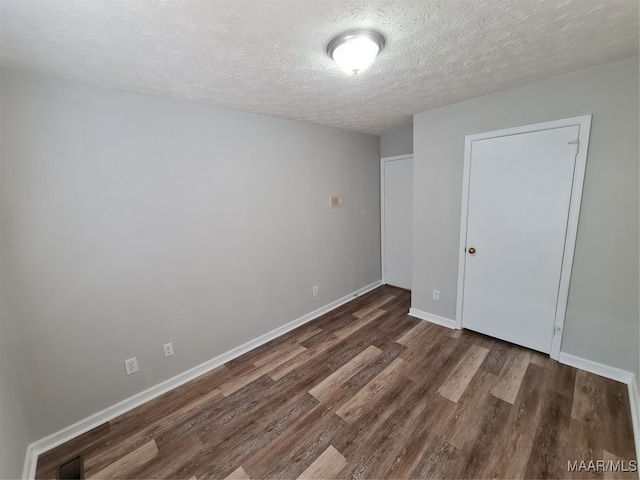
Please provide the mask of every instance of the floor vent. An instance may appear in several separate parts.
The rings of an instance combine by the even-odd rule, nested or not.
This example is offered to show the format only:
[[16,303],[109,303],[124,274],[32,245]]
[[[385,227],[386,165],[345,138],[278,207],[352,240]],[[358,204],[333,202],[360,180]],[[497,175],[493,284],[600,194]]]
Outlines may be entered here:
[[83,479],[83,465],[82,458],[83,457],[79,456],[67,462],[61,465],[60,464],[58,479],[61,480],[79,480]]

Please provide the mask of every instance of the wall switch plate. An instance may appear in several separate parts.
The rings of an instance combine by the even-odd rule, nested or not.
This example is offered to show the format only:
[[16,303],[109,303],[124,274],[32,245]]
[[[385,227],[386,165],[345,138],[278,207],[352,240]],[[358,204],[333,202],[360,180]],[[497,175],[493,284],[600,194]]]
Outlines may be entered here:
[[163,344],[164,355],[165,357],[169,357],[175,354],[173,348],[172,343],[168,343],[164,345]]
[[433,300],[438,301],[439,301],[440,293],[440,291],[438,290],[433,290]]
[[134,358],[129,359],[124,362],[125,364],[125,369],[126,375],[130,375],[137,372],[138,370],[137,357],[132,357]]
[[312,290],[313,294],[314,297],[319,295],[319,290],[318,286],[314,286]]
[[331,195],[330,198],[330,208],[343,208],[343,195]]

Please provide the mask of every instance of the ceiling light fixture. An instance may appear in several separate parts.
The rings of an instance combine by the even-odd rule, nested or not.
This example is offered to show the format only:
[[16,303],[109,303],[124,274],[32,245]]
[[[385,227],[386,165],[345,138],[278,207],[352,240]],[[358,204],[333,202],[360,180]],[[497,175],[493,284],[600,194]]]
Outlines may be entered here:
[[343,72],[349,75],[357,74],[362,72],[368,68],[373,62],[378,54],[383,48],[385,44],[385,39],[380,33],[368,30],[360,30],[343,33],[330,41],[327,47],[327,53],[338,65]]

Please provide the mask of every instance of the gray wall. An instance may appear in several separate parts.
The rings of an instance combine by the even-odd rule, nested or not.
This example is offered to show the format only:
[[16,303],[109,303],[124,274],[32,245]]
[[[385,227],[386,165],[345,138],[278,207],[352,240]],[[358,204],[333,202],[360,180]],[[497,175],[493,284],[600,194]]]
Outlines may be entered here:
[[410,125],[385,134],[380,137],[380,153],[381,157],[385,157],[401,155],[413,153],[413,125]]
[[[32,441],[68,425],[380,279],[379,137],[96,87],[4,70],[1,75],[2,241],[2,291],[11,315],[2,322],[22,328],[21,357],[28,375],[22,379],[25,392],[21,398],[29,418],[26,438]],[[123,360],[137,355],[140,373],[125,377]],[[344,194],[344,209],[329,209],[329,194]],[[164,359],[162,345],[173,341],[175,356]],[[313,285],[319,285],[319,297],[312,297]]]
[[[21,348],[23,341],[19,326],[5,321],[9,318],[8,313],[4,308],[4,299],[0,299],[0,369],[0,478],[14,479],[21,477],[26,448],[29,442],[31,431],[27,422],[28,414],[25,400],[27,396],[25,390],[29,378],[27,372],[23,368]],[[0,202],[4,205],[4,198],[0,198]]]
[[[586,114],[593,114],[584,190],[562,348],[563,352],[638,373],[639,305],[639,237],[639,147],[639,91],[638,58],[632,58],[421,113],[414,116],[414,251],[412,304],[414,308],[451,319],[455,319],[460,214],[464,144],[464,135]],[[432,289],[441,290],[440,302],[431,300]]]

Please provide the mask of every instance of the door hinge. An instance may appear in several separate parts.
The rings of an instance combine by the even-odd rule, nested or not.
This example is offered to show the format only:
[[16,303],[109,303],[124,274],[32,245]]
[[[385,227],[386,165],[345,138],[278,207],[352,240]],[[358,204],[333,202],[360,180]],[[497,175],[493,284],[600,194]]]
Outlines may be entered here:
[[580,142],[579,138],[575,140],[567,143],[570,145],[576,145],[576,154],[577,154],[579,150]]
[[555,335],[555,334],[560,332],[562,330],[560,326],[555,325],[551,328],[553,328],[553,335]]

